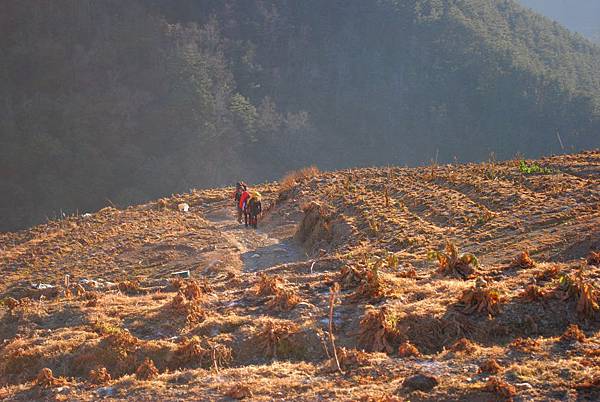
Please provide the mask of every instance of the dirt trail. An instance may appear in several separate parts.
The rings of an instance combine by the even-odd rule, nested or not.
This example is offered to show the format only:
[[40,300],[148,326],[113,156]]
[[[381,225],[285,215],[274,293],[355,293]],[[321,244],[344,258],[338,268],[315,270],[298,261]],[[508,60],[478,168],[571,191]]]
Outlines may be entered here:
[[230,242],[243,264],[242,269],[243,273],[250,273],[260,271],[273,266],[286,263],[304,260],[306,256],[301,249],[294,241],[292,237],[296,226],[288,222],[286,226],[275,221],[266,226],[259,223],[259,229],[246,228],[243,224],[238,224],[233,209],[228,203],[218,203],[211,206],[203,212],[205,216],[221,233],[226,240]]

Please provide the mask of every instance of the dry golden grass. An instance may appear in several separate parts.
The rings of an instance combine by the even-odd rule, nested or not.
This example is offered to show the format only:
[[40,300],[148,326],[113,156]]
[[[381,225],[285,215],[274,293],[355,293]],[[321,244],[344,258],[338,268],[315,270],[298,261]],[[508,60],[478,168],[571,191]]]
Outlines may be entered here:
[[[288,192],[280,196],[278,183],[257,186],[269,208],[259,231],[248,231],[236,226],[230,188],[195,191],[123,210],[108,208],[85,218],[70,218],[17,233],[0,234],[0,400],[98,400],[97,390],[110,386],[116,399],[159,400],[242,398],[261,400],[509,400],[515,391],[521,400],[592,399],[598,394],[599,327],[597,281],[600,272],[590,251],[597,243],[600,152],[554,157],[543,163],[557,167],[553,174],[523,178],[514,164],[436,166],[428,181],[421,180],[428,168],[370,168],[318,174],[306,172],[288,180]],[[432,390],[408,392],[402,385],[405,379],[431,370],[440,381]],[[327,300],[330,287],[338,281],[343,288],[332,301],[331,327]],[[191,279],[172,279],[172,272],[190,269]],[[427,250],[440,250],[433,265],[427,261]],[[31,282],[57,285],[52,289],[32,289]],[[53,371],[32,387],[43,368]],[[342,376],[333,360],[332,346],[337,351]],[[191,206],[187,214],[176,209],[181,202]],[[455,244],[477,256],[462,255]],[[514,250],[529,250],[516,256]]]
[[279,184],[279,192],[282,193],[288,191],[297,185],[302,181],[316,176],[320,173],[319,169],[315,166],[311,166],[287,173],[280,181]]

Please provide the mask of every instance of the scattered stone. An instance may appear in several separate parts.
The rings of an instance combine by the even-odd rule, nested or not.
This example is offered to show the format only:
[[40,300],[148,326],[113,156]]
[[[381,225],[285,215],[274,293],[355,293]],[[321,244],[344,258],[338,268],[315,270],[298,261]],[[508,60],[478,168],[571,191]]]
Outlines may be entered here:
[[426,375],[422,374],[417,374],[412,376],[405,379],[401,387],[408,389],[412,391],[417,390],[425,392],[429,392],[439,384],[439,383],[436,377]]
[[189,270],[183,270],[185,271],[180,271],[172,272],[171,275],[172,276],[183,278],[187,278],[186,279],[191,277],[190,272]]

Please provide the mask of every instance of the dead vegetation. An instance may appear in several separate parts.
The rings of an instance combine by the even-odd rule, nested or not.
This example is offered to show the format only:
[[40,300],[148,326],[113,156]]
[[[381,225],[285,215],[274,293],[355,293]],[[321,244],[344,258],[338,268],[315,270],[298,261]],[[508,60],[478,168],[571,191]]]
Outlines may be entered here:
[[[555,174],[515,178],[514,163],[493,163],[491,176],[478,166],[436,165],[429,181],[420,180],[426,169],[370,168],[295,177],[279,199],[279,184],[263,185],[259,190],[270,207],[259,231],[246,231],[235,224],[230,188],[197,191],[164,199],[160,209],[156,203],[120,210],[109,208],[86,217],[73,217],[14,234],[0,234],[0,300],[0,400],[184,399],[397,400],[516,400],[516,386],[520,400],[597,399],[599,343],[597,250],[599,153],[558,156],[543,164],[557,167]],[[433,374],[440,381],[431,386],[418,374]],[[427,262],[428,250],[439,249],[441,239],[448,239],[442,251],[428,254],[436,263]],[[172,272],[189,270],[192,277],[172,279]],[[190,204],[191,212],[178,211],[178,204]],[[342,289],[332,293],[329,287],[339,281]]]
[[367,351],[374,352],[384,352],[390,354],[394,352],[394,344],[396,344],[400,335],[396,327],[397,322],[395,316],[385,308],[367,310],[360,322],[358,337],[357,342],[359,347]]
[[474,276],[479,265],[478,261],[474,254],[468,253],[459,254],[457,246],[451,242],[447,242],[443,251],[437,251],[433,250],[428,253],[428,258],[432,260],[437,260],[438,264],[438,272],[444,275],[451,276],[457,276],[464,279],[472,278]]
[[487,381],[484,387],[484,390],[494,394],[500,398],[505,401],[513,401],[514,396],[516,396],[517,392],[515,387],[502,379],[495,376],[491,376]]
[[159,375],[158,369],[156,367],[154,363],[151,359],[146,358],[142,364],[137,368],[135,374],[137,379],[144,380],[151,380],[155,378]]
[[39,373],[36,378],[35,382],[39,387],[46,388],[50,388],[63,386],[69,383],[65,378],[59,377],[54,377],[52,370],[48,368],[43,368]]
[[598,291],[593,284],[585,279],[581,270],[574,274],[561,276],[559,280],[559,287],[563,294],[561,299],[564,301],[573,300],[576,302],[576,312],[582,316],[589,319],[598,317],[600,311]]
[[528,252],[529,251],[523,251],[514,259],[511,265],[513,267],[523,269],[532,268],[535,266],[535,262],[530,256]]
[[270,358],[284,357],[290,354],[295,347],[292,337],[298,332],[299,328],[296,324],[290,322],[286,322],[271,320],[266,320],[256,335],[256,341],[257,347],[261,350],[265,357]]
[[500,311],[500,295],[498,291],[489,287],[489,286],[484,280],[478,280],[476,284],[470,288],[465,290],[461,296],[459,302],[459,304],[464,312],[468,314],[477,313],[482,313],[492,315],[497,315]]
[[279,184],[279,192],[283,193],[290,190],[304,180],[317,176],[319,173],[319,169],[315,166],[311,166],[287,173],[280,181]]

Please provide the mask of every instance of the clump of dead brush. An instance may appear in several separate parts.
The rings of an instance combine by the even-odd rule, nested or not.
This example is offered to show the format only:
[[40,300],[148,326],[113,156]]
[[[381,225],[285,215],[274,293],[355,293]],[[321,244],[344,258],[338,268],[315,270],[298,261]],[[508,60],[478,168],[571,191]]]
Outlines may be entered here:
[[140,284],[139,280],[126,280],[118,283],[117,286],[118,290],[122,293],[128,295],[137,295],[146,293]]
[[98,385],[107,383],[111,381],[111,376],[107,369],[104,367],[98,367],[100,368],[90,370],[89,375],[89,379],[92,384],[96,384]]
[[84,300],[86,300],[85,306],[88,307],[95,307],[98,305],[99,293],[95,291],[89,291],[91,292],[86,292],[83,296]]
[[316,176],[320,173],[319,169],[315,166],[311,166],[287,173],[280,181],[279,184],[279,192],[283,193],[290,190],[298,184],[305,180]]
[[178,315],[182,315],[186,317],[186,325],[192,325],[201,322],[206,318],[206,313],[202,307],[198,304],[196,299],[194,299],[187,301],[186,298],[182,292],[178,292],[171,301],[167,303],[167,307]]
[[512,262],[510,267],[524,269],[533,267],[536,265],[535,261],[531,258],[528,252],[529,251],[522,251]]
[[171,365],[178,369],[183,367],[196,365],[204,368],[208,368],[212,367],[216,369],[228,365],[232,360],[232,349],[219,343],[207,341],[203,343],[197,335],[187,339],[180,343],[174,353]]
[[69,383],[65,378],[61,377],[54,377],[52,370],[48,368],[43,368],[38,374],[35,381],[36,385],[43,388],[50,388],[63,386]]
[[400,333],[397,329],[397,317],[393,314],[385,307],[381,307],[379,310],[373,309],[367,310],[360,322],[358,338],[358,346],[367,351],[393,353],[394,349],[394,345],[400,337]]
[[433,260],[437,260],[438,264],[438,272],[447,276],[457,276],[466,279],[470,278],[474,276],[479,265],[477,258],[472,253],[465,253],[459,254],[457,246],[453,243],[447,241],[444,251],[439,251],[431,250],[428,254],[428,259]]
[[2,300],[2,304],[7,307],[11,316],[14,316],[17,310],[23,311],[21,310],[27,310],[33,306],[33,301],[27,297],[19,299],[15,299],[11,297],[8,297]]
[[536,302],[542,300],[547,296],[547,292],[546,292],[540,287],[536,283],[534,278],[532,283],[528,284],[521,294],[520,292],[519,298],[532,302]]
[[600,266],[600,251],[597,252],[591,251],[587,259],[587,262],[589,265]]
[[509,345],[511,349],[519,351],[523,353],[530,353],[534,352],[538,350],[540,346],[539,341],[531,338],[522,338],[520,337],[513,340]]
[[259,296],[270,296],[270,298],[266,304],[269,308],[280,311],[289,311],[298,304],[301,300],[297,292],[293,289],[285,286],[284,282],[277,276],[269,276],[263,273],[259,274],[259,281],[257,286],[256,293]]
[[171,281],[171,285],[178,291],[182,293],[188,300],[197,300],[201,299],[203,295],[211,292],[212,290],[210,286],[206,280],[202,282],[196,279],[184,280],[180,278],[176,278]]
[[243,384],[237,383],[225,390],[224,395],[230,398],[238,400],[246,398],[252,398],[253,394],[252,390],[247,386]]
[[375,263],[368,266],[365,271],[362,279],[358,287],[357,287],[352,295],[350,295],[350,299],[356,300],[365,298],[366,299],[380,299],[386,294],[386,288],[383,280],[380,275],[380,264]]
[[155,378],[160,374],[154,363],[152,359],[146,358],[142,364],[137,368],[135,374],[137,379],[144,380],[150,380]]
[[354,368],[359,367],[368,363],[369,359],[369,354],[363,351],[355,349],[350,349],[343,347],[337,347],[337,352],[338,360],[341,368],[345,370]]
[[496,394],[500,398],[505,401],[513,401],[513,398],[516,394],[516,388],[502,379],[494,376],[489,378],[484,387],[484,391]]
[[289,322],[284,322],[271,320],[267,320],[264,324],[256,336],[256,342],[258,347],[262,350],[266,357],[271,358],[277,358],[278,355],[287,354],[291,348],[291,337],[298,332],[299,328],[296,324]]
[[273,296],[267,301],[266,306],[271,309],[279,311],[288,311],[295,307],[301,300],[300,296],[296,292],[295,290],[286,288],[278,288]]
[[477,350],[477,345],[472,341],[466,338],[463,337],[457,340],[449,346],[449,350],[453,352],[462,352],[471,353]]
[[560,338],[561,341],[569,343],[570,342],[583,342],[587,339],[585,333],[581,330],[577,324],[570,324]]
[[468,289],[464,290],[458,304],[463,306],[463,311],[468,314],[476,313],[483,313],[491,315],[497,315],[500,311],[500,295],[498,291],[490,288],[485,280],[478,279],[475,285]]
[[589,319],[597,317],[600,310],[598,291],[590,281],[584,280],[582,270],[573,275],[564,275],[559,278],[559,288],[562,293],[561,299],[564,301],[571,300],[571,299],[576,301],[576,312],[584,317]]
[[559,276],[560,272],[560,268],[559,267],[555,265],[544,269],[544,270],[535,274],[535,279],[538,281],[547,281],[552,280]]
[[500,365],[496,360],[492,358],[493,359],[488,359],[484,361],[480,364],[478,369],[478,373],[483,374],[498,374],[501,370],[502,372],[502,368]]
[[268,296],[276,294],[277,290],[283,286],[283,280],[278,276],[270,276],[264,273],[259,273],[259,279],[256,290],[256,296]]
[[420,357],[421,353],[419,352],[418,348],[409,341],[404,341],[398,348],[398,356],[401,357]]

